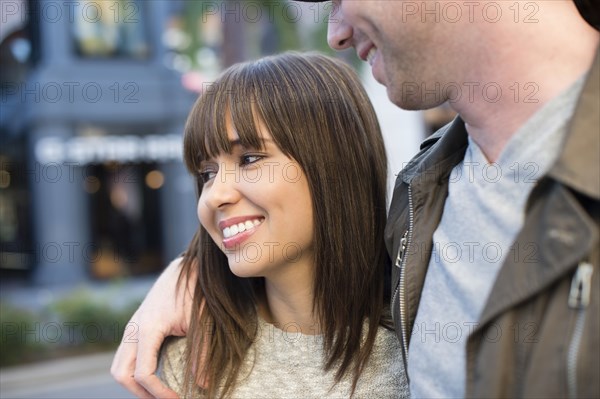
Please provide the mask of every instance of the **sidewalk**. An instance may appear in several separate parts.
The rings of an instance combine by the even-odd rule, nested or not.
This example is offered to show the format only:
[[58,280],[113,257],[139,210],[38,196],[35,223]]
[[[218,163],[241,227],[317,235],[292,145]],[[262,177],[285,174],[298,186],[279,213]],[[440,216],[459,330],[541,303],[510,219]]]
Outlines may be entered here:
[[29,365],[0,369],[0,398],[4,399],[13,398],[25,398],[29,399],[40,398],[59,398],[63,399],[72,398],[96,398],[100,399],[117,398],[127,399],[135,397],[112,379],[109,372],[114,352],[109,352],[52,361]]

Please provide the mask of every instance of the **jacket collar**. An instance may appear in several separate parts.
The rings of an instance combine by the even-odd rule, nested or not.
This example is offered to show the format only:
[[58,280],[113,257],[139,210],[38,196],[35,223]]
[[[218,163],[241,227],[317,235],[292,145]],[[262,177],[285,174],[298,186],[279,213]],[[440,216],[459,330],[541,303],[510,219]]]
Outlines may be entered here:
[[479,321],[481,327],[509,308],[530,298],[553,284],[576,267],[577,263],[586,257],[598,242],[597,226],[570,191],[560,184],[553,184],[549,179],[542,182],[533,195],[540,199],[533,201],[535,205],[530,207],[524,226],[513,244],[497,277]]
[[[411,184],[415,178],[419,177],[419,182],[430,181],[440,181],[448,178],[454,166],[458,164],[463,158],[468,144],[468,136],[464,122],[458,115],[453,121],[442,128],[422,142],[420,148],[421,152],[411,159],[411,160],[403,169],[400,173],[400,179],[407,184]],[[427,150],[434,145],[434,148],[430,151]]]
[[599,48],[583,89],[574,115],[572,119],[563,149],[558,159],[547,175],[575,190],[600,201],[600,136],[599,132],[600,124],[600,49]]

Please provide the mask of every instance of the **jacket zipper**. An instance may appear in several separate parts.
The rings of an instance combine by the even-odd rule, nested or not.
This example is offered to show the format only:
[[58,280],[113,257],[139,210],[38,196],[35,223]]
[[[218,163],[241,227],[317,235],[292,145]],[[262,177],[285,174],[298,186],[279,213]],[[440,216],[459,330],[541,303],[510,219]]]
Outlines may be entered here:
[[396,260],[396,266],[400,267],[399,295],[400,319],[402,335],[402,341],[405,357],[406,360],[408,356],[407,327],[405,304],[405,285],[406,253],[410,246],[411,242],[414,223],[414,216],[412,196],[412,190],[410,184],[408,186],[409,208],[409,228],[402,238],[398,256]]
[[570,398],[577,398],[577,387],[576,374],[577,363],[583,331],[585,325],[586,311],[590,301],[593,268],[591,264],[587,262],[581,262],[578,267],[572,280],[568,301],[569,307],[577,310],[576,321],[573,334],[568,348],[567,367],[567,373],[568,393]]
[[[400,241],[400,244],[397,256],[395,262],[395,266],[399,268],[401,268],[403,255],[406,248],[408,230],[406,230],[402,237]],[[399,281],[394,292],[391,303],[395,303],[396,298],[400,289],[400,281]],[[392,317],[394,320],[394,312],[392,312]]]

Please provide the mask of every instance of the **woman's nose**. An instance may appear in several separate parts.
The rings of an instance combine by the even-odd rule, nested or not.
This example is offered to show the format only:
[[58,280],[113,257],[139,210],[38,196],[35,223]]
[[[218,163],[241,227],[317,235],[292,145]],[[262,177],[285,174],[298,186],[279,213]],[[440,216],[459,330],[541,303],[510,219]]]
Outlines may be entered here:
[[210,183],[204,186],[200,200],[205,202],[208,207],[214,209],[218,209],[228,205],[236,203],[240,199],[241,195],[238,185],[240,182],[240,169],[235,165],[231,165],[223,163],[219,166],[219,170]]

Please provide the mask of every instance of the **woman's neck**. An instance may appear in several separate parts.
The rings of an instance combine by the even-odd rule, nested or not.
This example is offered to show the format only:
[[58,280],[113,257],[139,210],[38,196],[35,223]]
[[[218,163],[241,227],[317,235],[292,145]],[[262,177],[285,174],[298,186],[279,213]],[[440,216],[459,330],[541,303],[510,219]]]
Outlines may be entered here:
[[259,305],[259,315],[268,322],[274,324],[279,328],[285,331],[294,332],[300,332],[304,334],[311,335],[320,334],[321,332],[318,321],[313,311],[313,291],[312,276],[300,275],[295,278],[291,278],[284,281],[265,278],[265,296]]

